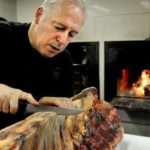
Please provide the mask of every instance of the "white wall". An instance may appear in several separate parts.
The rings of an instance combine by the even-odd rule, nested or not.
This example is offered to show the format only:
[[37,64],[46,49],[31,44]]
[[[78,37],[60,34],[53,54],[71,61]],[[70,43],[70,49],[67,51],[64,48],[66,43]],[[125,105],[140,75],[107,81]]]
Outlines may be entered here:
[[0,0],[0,17],[3,17],[7,19],[7,20],[16,21],[17,19],[16,4],[16,0]]
[[93,40],[123,40],[133,40],[144,39],[150,36],[150,0],[146,0],[143,2],[148,2],[145,8],[142,4],[143,0],[124,0],[126,1],[120,0],[112,0],[114,1],[108,0],[96,0],[92,1],[88,0],[87,3],[88,9],[88,15],[86,21],[86,23],[82,31],[82,32],[83,33],[78,36],[77,40],[84,40],[88,41]]
[[86,19],[86,22],[81,32],[75,40],[76,41],[100,41],[99,61],[100,83],[100,96],[103,100],[104,96],[104,41],[131,40],[143,40],[149,37],[150,37],[150,0],[112,0],[114,1],[108,0],[88,0],[87,3],[87,7],[88,15]]
[[[74,41],[93,41],[118,40],[135,40],[144,39],[150,36],[150,0],[97,0],[84,0],[86,1],[87,9],[87,15],[85,24],[81,32]],[[32,21],[36,9],[39,4],[41,4],[43,0],[17,0],[17,20],[23,22],[28,22]],[[7,0],[2,0],[5,1]]]
[[34,16],[37,6],[41,4],[43,1],[44,0],[17,0],[17,20],[21,22],[31,22],[33,20]]

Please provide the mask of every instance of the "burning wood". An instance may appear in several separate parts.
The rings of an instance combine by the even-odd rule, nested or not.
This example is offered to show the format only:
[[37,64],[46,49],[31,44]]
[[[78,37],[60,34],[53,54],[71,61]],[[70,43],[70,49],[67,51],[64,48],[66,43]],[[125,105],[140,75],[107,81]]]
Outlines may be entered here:
[[149,94],[150,78],[150,70],[143,70],[140,77],[138,78],[137,82],[132,84],[133,85],[129,85],[129,70],[125,69],[123,69],[122,72],[122,76],[119,82],[117,93],[117,96],[131,96],[131,97],[133,96],[138,97],[149,96],[150,94]]
[[138,80],[137,83],[134,83],[131,90],[132,90],[135,96],[145,96],[145,91],[144,90],[146,86],[150,85],[150,70],[143,70],[141,75]]
[[148,86],[145,86],[144,90],[145,96],[150,96],[150,85],[146,85]]
[[123,129],[120,117],[117,112],[115,108],[111,106],[108,102],[98,100],[97,92],[95,88],[91,87],[82,91],[82,92],[77,95],[73,96],[74,104],[74,108],[84,108],[85,111],[83,113],[73,116],[66,116],[58,115],[53,112],[42,112],[36,113],[30,116],[24,120],[6,128],[2,129],[0,132],[0,150],[20,150],[18,149],[25,150],[68,150],[66,149],[73,150],[111,150],[115,148],[115,147],[123,137]]

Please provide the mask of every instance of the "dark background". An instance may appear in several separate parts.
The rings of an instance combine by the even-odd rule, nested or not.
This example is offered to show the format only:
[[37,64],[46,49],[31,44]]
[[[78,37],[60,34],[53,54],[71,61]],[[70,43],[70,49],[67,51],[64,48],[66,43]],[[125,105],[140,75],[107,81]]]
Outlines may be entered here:
[[83,89],[92,86],[96,87],[98,90],[99,93],[99,42],[75,42],[68,45],[67,49],[70,53],[72,57],[73,61],[73,68],[74,72],[73,75],[74,81],[73,86],[74,84],[74,94],[80,93],[79,92]]

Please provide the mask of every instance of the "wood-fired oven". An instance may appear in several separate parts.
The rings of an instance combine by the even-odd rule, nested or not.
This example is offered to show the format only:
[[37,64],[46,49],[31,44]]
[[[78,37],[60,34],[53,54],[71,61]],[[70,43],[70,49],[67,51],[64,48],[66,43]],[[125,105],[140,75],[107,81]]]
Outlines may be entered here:
[[[109,41],[105,42],[105,99],[113,104],[121,113],[123,120],[126,124],[126,132],[130,133],[134,132],[136,134],[150,136],[150,130],[148,129],[150,124],[150,43],[149,39],[144,41]],[[133,126],[136,125],[135,129]]]

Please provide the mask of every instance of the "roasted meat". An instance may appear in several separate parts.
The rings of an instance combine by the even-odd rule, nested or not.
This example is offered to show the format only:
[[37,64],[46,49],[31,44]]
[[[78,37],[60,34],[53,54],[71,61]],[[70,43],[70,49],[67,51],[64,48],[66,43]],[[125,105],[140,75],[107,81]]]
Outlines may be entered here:
[[33,114],[22,121],[5,128],[0,131],[0,150],[113,150],[118,143],[122,139],[124,130],[122,124],[120,117],[118,114],[116,109],[107,102],[103,100],[99,100],[97,94],[97,90],[93,86],[82,91],[79,94],[72,97],[74,108],[84,108],[85,111],[83,113],[76,115],[67,115],[69,116],[58,115],[53,112],[41,112]]

